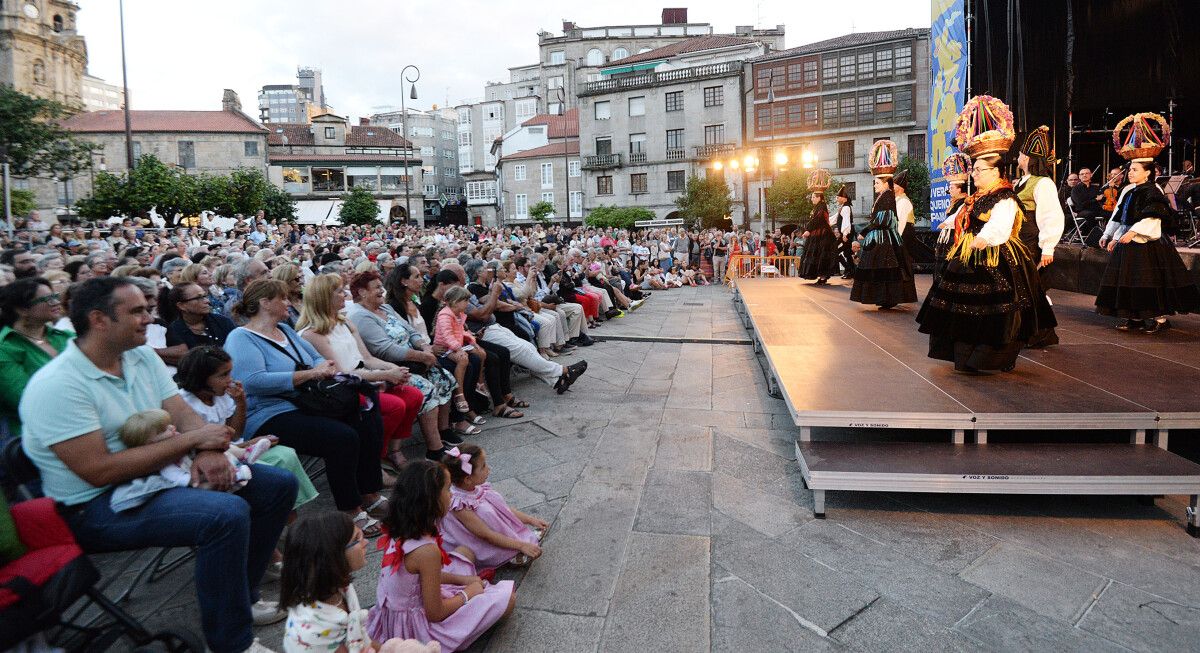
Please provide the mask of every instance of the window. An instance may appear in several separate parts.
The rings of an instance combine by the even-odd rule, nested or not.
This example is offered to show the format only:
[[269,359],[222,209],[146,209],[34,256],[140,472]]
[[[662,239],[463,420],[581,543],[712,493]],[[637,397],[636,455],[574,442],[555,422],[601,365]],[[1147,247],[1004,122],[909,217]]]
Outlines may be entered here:
[[466,194],[468,202],[485,203],[490,200],[494,201],[496,198],[496,184],[492,181],[473,181],[466,183]]
[[817,86],[817,61],[813,60],[803,62],[803,84],[805,88],[808,88]]
[[645,96],[638,96],[636,97],[630,97],[628,101],[628,116],[641,116],[645,115]]
[[593,48],[587,52],[586,58],[586,62],[588,66],[596,67],[604,64],[604,56],[601,50]]
[[563,76],[553,76],[548,78],[547,83],[547,87],[551,89],[563,88]]
[[341,168],[312,168],[312,188],[314,192],[343,192],[345,189],[344,178],[344,170]]
[[624,58],[629,56],[628,50],[622,47],[617,47],[613,52],[611,56],[611,61],[616,61]]
[[856,104],[854,96],[841,97],[839,101],[840,111],[840,121],[842,125],[849,125],[855,123],[856,109]]
[[137,141],[133,141],[133,155],[135,160],[141,157],[143,152],[141,142]]
[[760,133],[768,133],[772,130],[771,117],[771,111],[769,106],[763,106],[756,109],[756,131]]
[[53,32],[59,33],[63,31],[64,26],[64,22],[62,16],[57,14],[53,16]]
[[454,153],[451,149],[442,148],[442,158],[447,159],[454,159]]
[[444,140],[454,140],[453,134],[449,131],[442,130],[441,133],[441,138]]
[[596,154],[602,156],[613,154],[612,153],[611,137],[601,137],[595,139]]
[[545,163],[542,163],[540,167],[540,175],[541,187],[544,189],[553,187],[553,164],[549,162]]
[[594,102],[594,118],[597,120],[607,120],[611,118],[611,102],[607,101]]
[[682,192],[685,188],[685,171],[681,170],[672,170],[667,172],[667,192]]
[[852,168],[854,165],[854,140],[847,140],[845,141],[838,141],[837,145],[838,151],[838,168]]
[[519,218],[524,218],[528,216],[528,196],[525,194],[515,194],[515,215]]
[[613,195],[613,176],[599,176],[596,178],[597,182],[597,195]]
[[517,100],[515,104],[515,114],[516,120],[521,121],[531,118],[536,115],[537,105],[537,99],[525,99]]
[[822,102],[822,124],[823,128],[829,128],[838,125],[838,103],[836,99],[824,99]]
[[178,165],[186,169],[196,167],[195,156],[195,145],[193,141],[178,141]]
[[284,167],[282,172],[283,174],[284,190],[289,193],[303,193],[308,192],[309,174],[308,168],[288,168]]
[[352,171],[347,177],[347,183],[350,188],[363,188],[367,190],[374,191],[378,190],[378,178],[376,174],[358,174]]
[[458,115],[459,123],[465,125],[469,125],[471,122],[471,112],[470,107],[462,107],[457,110]]
[[797,63],[787,65],[786,70],[787,77],[786,80],[787,86],[801,86],[801,65]]
[[787,105],[787,126],[789,130],[794,129],[799,129],[802,125],[802,119],[803,105],[799,102],[792,102]]
[[470,131],[463,131],[458,133],[458,144],[461,146],[470,146],[472,143],[472,135]]
[[[540,196],[540,201],[549,203],[553,206],[555,203],[555,197],[553,192],[543,192]],[[553,216],[553,211],[550,215]]]
[[451,177],[456,174],[456,168],[450,167],[443,167],[443,176]]
[[719,124],[715,125],[706,125],[704,128],[704,145],[712,145],[724,143],[725,133],[725,128],[724,124]]
[[868,123],[872,121],[874,117],[874,110],[875,104],[873,92],[867,94],[861,95],[857,98],[857,104],[858,118],[860,123]]
[[877,77],[884,78],[892,76],[893,60],[893,52],[890,48],[885,50],[881,50],[876,53],[876,73]]
[[855,65],[855,57],[852,55],[844,55],[839,58],[839,83],[848,83],[854,81]]
[[564,51],[552,51],[550,54],[550,64],[555,65],[559,65],[565,63],[565,55]]
[[908,135],[907,142],[907,154],[915,158],[919,158],[923,160],[925,158],[926,142],[926,135],[922,133]]
[[860,52],[857,56],[857,73],[859,81],[870,81],[874,76],[875,65],[874,64],[874,51],[868,51],[866,52]]
[[577,217],[582,216],[583,192],[581,191],[571,191],[570,196],[570,203],[569,212],[572,217]]
[[436,149],[432,146],[420,146],[420,154],[424,157],[432,157],[436,156]]
[[705,87],[703,90],[703,106],[708,107],[719,106],[723,105],[723,86],[714,86],[712,87]]
[[902,46],[895,49],[894,73],[898,76],[906,76],[912,73],[912,46]]
[[630,190],[631,194],[643,194],[648,192],[648,177],[647,173],[635,173],[630,175]]
[[61,184],[55,183],[57,194],[57,204],[65,206],[70,200],[78,199],[77,195],[74,191],[73,179],[64,179]]
[[646,137],[645,133],[630,134],[629,151],[631,155],[645,152],[645,147]]
[[244,141],[244,157],[255,157],[259,155],[258,141]]
[[527,169],[524,164],[514,165],[513,173],[513,177],[514,181],[523,181],[527,179]]
[[878,113],[882,113],[891,114],[894,108],[893,99],[893,93],[890,91],[880,91],[876,93],[875,103],[876,101],[875,112]]
[[666,147],[669,149],[684,148],[684,129],[671,129],[666,131]]
[[568,165],[569,171],[569,177],[579,177],[581,173],[581,168],[580,161],[576,160],[571,160]]
[[491,104],[483,108],[483,115],[485,120],[503,120],[504,116],[503,104]]
[[813,100],[804,102],[803,107],[803,126],[806,128],[816,128],[819,123],[818,105],[816,100]]
[[676,91],[674,92],[669,92],[665,94],[665,110],[669,112],[672,111],[679,111],[683,110],[683,91]]
[[334,127],[325,127],[324,134],[326,139],[336,139],[336,131]]
[[547,112],[552,115],[563,115],[563,107],[562,103],[555,102],[548,104]]
[[907,88],[899,88],[895,91],[896,99],[896,107],[894,119],[898,121],[911,119],[913,107],[912,100],[912,87]]

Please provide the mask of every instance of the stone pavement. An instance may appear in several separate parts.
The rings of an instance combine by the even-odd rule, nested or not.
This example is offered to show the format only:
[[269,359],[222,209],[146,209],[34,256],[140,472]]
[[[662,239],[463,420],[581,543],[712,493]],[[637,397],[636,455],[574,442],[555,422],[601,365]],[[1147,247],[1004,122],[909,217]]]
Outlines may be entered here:
[[[660,342],[603,342],[579,352],[589,363],[588,373],[563,398],[528,378],[517,381],[518,395],[534,404],[525,420],[491,420],[476,440],[489,454],[493,482],[512,505],[552,521],[542,557],[526,571],[500,574],[519,581],[517,612],[471,649],[477,651],[572,651],[1004,650],[1156,651],[1195,649],[1200,630],[1200,545],[1183,531],[1181,498],[1169,497],[1150,507],[1122,497],[1019,497],[831,492],[827,520],[816,520],[794,457],[792,428],[782,401],[771,398],[751,347],[670,339],[744,339],[726,289],[711,287],[658,292],[643,308],[596,331],[597,336],[654,335]],[[190,572],[187,567],[140,591],[131,605],[153,625],[197,623]],[[373,604],[379,554],[373,551],[355,584],[363,604]],[[278,648],[283,624],[258,630],[263,643]],[[332,508],[326,495],[314,508]],[[108,570],[121,558],[104,556]],[[817,392],[855,389],[813,388]]]

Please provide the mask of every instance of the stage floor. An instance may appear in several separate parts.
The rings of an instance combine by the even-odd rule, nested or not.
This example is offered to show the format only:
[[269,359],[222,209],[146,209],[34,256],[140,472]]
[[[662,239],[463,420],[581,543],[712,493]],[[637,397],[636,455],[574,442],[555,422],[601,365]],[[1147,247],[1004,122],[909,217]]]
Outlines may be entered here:
[[[1051,290],[1061,343],[1045,350],[1024,350],[1014,372],[980,376],[955,374],[951,363],[927,358],[927,336],[918,332],[915,317],[920,303],[885,311],[848,301],[850,282],[835,280],[823,287],[794,278],[740,279],[735,286],[750,323],[798,427],[939,428],[967,431],[1008,430],[1176,429],[1200,427],[1200,316],[1175,316],[1172,328],[1155,335],[1117,332],[1115,320],[1094,314],[1090,295]],[[922,299],[933,279],[925,274],[918,277],[918,291]]]

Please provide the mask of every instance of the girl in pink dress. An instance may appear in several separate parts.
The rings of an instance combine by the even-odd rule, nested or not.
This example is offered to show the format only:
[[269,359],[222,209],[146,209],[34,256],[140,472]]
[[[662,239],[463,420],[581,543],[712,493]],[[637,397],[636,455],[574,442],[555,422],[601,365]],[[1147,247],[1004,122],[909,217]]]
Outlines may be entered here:
[[377,590],[377,602],[368,616],[368,634],[375,642],[397,637],[437,643],[446,651],[457,651],[467,648],[496,622],[510,614],[515,604],[515,589],[512,581],[501,581],[495,584],[484,583],[476,573],[473,555],[469,549],[459,547],[447,553],[436,523],[446,515],[451,502],[450,477],[444,466],[427,460],[415,460],[405,464],[399,472],[384,523],[389,537],[380,538],[378,546],[386,549]]
[[442,460],[449,470],[452,486],[450,512],[440,523],[447,546],[464,546],[474,552],[476,565],[479,569],[495,568],[511,561],[515,564],[525,564],[541,555],[540,538],[549,525],[545,521],[510,508],[502,496],[487,483],[490,472],[484,451],[478,445],[468,444],[449,450]]
[[465,327],[466,317],[465,312],[469,304],[470,292],[464,288],[455,286],[448,289],[443,297],[444,306],[438,311],[435,323],[433,345],[446,347],[447,352],[444,356],[455,363],[454,374],[459,390],[458,394],[454,395],[455,409],[466,414],[470,409],[463,392],[465,374],[469,363],[467,355],[454,355],[459,352],[477,357],[480,365],[479,379],[483,379],[483,367],[486,363],[486,354],[482,347],[478,347],[474,335]]

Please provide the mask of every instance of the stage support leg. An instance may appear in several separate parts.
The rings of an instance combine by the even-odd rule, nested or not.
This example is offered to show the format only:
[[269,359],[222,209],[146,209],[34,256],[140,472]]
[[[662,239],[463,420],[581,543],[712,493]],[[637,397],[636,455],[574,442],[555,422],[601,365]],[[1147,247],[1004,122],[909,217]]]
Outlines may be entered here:
[[753,345],[753,349],[755,353],[763,353],[763,346],[761,340],[757,337],[752,336]]
[[978,429],[975,433],[975,440],[976,444],[987,444],[987,429]]
[[812,431],[811,427],[802,426],[800,430],[800,441],[805,442],[812,442]]
[[1131,437],[1130,442],[1133,444],[1146,444],[1146,429],[1136,429],[1131,432]]
[[818,519],[825,519],[825,490],[813,490],[814,506],[814,516]]
[[1190,495],[1190,504],[1187,510],[1187,530],[1188,534],[1194,537],[1200,537],[1200,510],[1198,510],[1198,499],[1200,499],[1200,495]]
[[1157,429],[1154,434],[1153,441],[1156,446],[1164,450],[1168,449],[1168,441],[1169,429]]
[[962,429],[957,429],[953,431],[953,437],[952,442],[955,444],[965,444],[965,431]]

